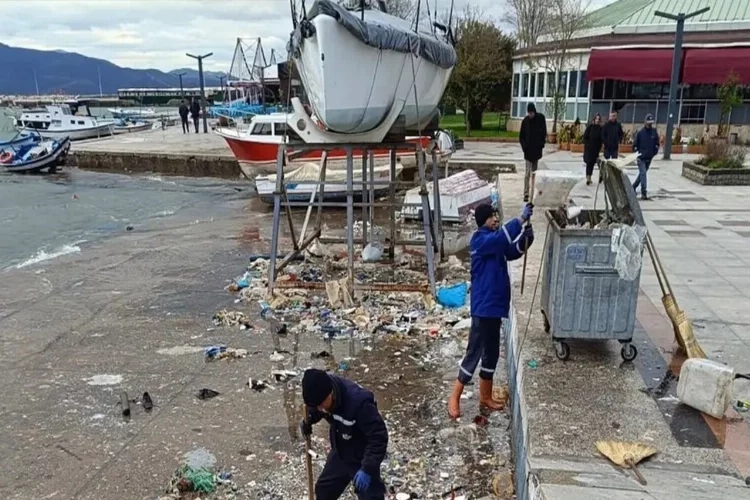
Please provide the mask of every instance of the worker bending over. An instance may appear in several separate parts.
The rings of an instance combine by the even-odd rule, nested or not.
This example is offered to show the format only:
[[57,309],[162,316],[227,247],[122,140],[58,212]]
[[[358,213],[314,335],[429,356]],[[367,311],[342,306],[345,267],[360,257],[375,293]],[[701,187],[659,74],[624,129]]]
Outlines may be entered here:
[[520,258],[535,239],[530,223],[524,226],[532,216],[533,207],[530,203],[525,205],[519,218],[512,219],[498,230],[499,222],[494,209],[488,204],[480,204],[475,211],[475,218],[478,228],[472,237],[470,244],[471,266],[471,326],[466,354],[461,362],[457,379],[448,403],[448,412],[451,418],[460,418],[460,398],[466,384],[470,382],[476,369],[480,364],[479,381],[479,405],[489,410],[503,410],[503,403],[493,399],[493,379],[499,357],[500,343],[500,332],[503,318],[508,318],[510,305],[511,291],[507,262]]
[[304,372],[302,383],[303,398],[308,414],[308,421],[303,420],[300,426],[303,435],[308,436],[312,433],[312,425],[323,419],[327,420],[330,427],[329,434],[331,449],[324,468],[315,485],[315,500],[337,500],[352,482],[359,500],[384,500],[385,488],[380,475],[380,467],[387,449],[388,435],[385,424],[378,410],[373,393],[350,381],[317,369],[309,369]]

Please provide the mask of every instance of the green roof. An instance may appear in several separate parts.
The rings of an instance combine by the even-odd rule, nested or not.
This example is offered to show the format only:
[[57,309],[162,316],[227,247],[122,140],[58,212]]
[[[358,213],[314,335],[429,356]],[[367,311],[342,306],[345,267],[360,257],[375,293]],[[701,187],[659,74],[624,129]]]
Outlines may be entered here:
[[700,9],[709,5],[710,10],[688,21],[688,23],[729,22],[746,21],[750,20],[750,0],[619,0],[590,13],[590,27],[637,26],[659,24],[671,24],[675,22],[655,15],[654,11],[660,11],[672,14],[689,13]]

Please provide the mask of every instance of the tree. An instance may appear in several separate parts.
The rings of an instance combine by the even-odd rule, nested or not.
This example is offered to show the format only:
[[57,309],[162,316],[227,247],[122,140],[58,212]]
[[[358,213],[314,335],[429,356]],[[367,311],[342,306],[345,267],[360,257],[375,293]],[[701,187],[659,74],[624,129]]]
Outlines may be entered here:
[[458,21],[455,31],[456,47],[458,62],[453,71],[446,94],[449,101],[464,109],[468,134],[472,130],[482,129],[482,119],[484,111],[495,95],[504,88],[509,89],[509,83],[512,77],[512,57],[515,46],[514,40],[504,34],[489,20],[484,18],[476,11],[467,8]]
[[388,14],[408,20],[413,20],[417,10],[417,6],[414,0],[385,0],[385,4],[387,8]]
[[573,40],[577,34],[589,27],[589,19],[587,12],[589,4],[589,0],[547,0],[549,8],[545,18],[548,33],[542,37],[542,45],[544,49],[545,57],[542,64],[547,72],[557,75],[556,90],[552,103],[553,107],[552,113],[553,121],[552,133],[556,133],[558,122],[564,111],[559,107],[565,105],[564,97],[567,89],[562,87],[559,74],[568,69],[571,45]]
[[739,82],[739,77],[734,71],[730,71],[724,83],[717,88],[717,96],[719,100],[720,108],[720,117],[717,134],[720,137],[726,137],[729,130],[729,114],[733,108],[743,103],[743,99]]
[[548,28],[546,21],[548,16],[549,8],[549,0],[505,0],[506,8],[506,13],[503,17],[503,21],[513,28],[519,48],[527,47],[531,47],[537,44],[540,38],[547,32]]

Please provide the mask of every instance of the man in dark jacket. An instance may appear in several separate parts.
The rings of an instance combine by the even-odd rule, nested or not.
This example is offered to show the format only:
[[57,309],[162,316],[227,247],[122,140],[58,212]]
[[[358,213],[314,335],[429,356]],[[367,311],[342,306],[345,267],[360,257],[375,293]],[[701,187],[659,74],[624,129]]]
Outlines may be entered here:
[[622,141],[624,134],[621,124],[617,121],[618,115],[617,111],[612,110],[609,115],[609,120],[602,126],[602,138],[604,150],[604,159],[614,159],[618,158],[619,152],[619,145]]
[[528,202],[531,176],[537,170],[539,158],[541,159],[547,136],[546,119],[544,115],[536,112],[535,104],[530,102],[527,106],[527,115],[522,122],[519,135],[519,140],[524,154],[525,164],[524,195],[524,202]]
[[641,199],[645,201],[649,199],[647,195],[647,173],[654,156],[658,153],[659,147],[659,135],[653,126],[654,120],[652,114],[646,116],[644,127],[640,129],[636,135],[633,145],[634,152],[638,154],[637,162],[639,173],[637,178],[633,185],[635,191],[640,185],[641,191]]
[[187,104],[184,99],[179,106],[179,113],[181,120],[183,133],[189,133],[189,123],[188,118],[189,110]]
[[304,436],[312,434],[312,425],[325,418],[330,426],[329,435],[331,451],[315,486],[315,500],[337,500],[352,482],[360,500],[384,500],[385,488],[380,475],[380,466],[385,457],[388,440],[387,429],[377,407],[374,395],[354,382],[327,373],[317,369],[307,369],[304,374],[302,382],[303,399],[308,410],[308,418],[299,425]]
[[479,364],[479,405],[491,411],[503,409],[503,404],[493,398],[493,379],[499,357],[501,321],[509,316],[511,287],[507,266],[508,261],[519,259],[535,239],[530,223],[525,226],[534,212],[531,204],[524,205],[520,218],[512,219],[498,230],[499,223],[493,208],[488,204],[480,204],[475,211],[475,217],[478,228],[470,241],[471,267],[471,326],[466,354],[460,365],[459,371],[448,404],[448,415],[454,419],[460,417],[460,401],[465,385],[469,383]]
[[197,98],[193,98],[190,110],[194,125],[195,129],[195,133],[199,133],[199,124],[200,112],[201,108]]

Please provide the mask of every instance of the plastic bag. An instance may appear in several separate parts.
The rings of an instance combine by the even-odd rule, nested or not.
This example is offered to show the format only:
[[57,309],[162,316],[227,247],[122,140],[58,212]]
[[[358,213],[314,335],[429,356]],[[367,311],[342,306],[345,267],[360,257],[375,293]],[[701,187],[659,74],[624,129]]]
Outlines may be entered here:
[[638,278],[642,264],[642,260],[643,244],[647,231],[646,227],[638,225],[628,226],[624,225],[613,230],[611,244],[612,250],[616,252],[615,263],[615,267],[621,279],[628,281],[632,281]]
[[364,262],[376,262],[380,260],[383,253],[383,249],[382,245],[378,242],[369,243],[362,251],[361,255]]
[[452,286],[441,288],[437,291],[437,302],[444,307],[451,308],[459,308],[465,306],[468,289],[467,283],[463,282]]
[[532,202],[536,207],[540,207],[557,208],[568,204],[570,192],[585,177],[581,173],[569,171],[537,170],[534,179],[534,188]]

